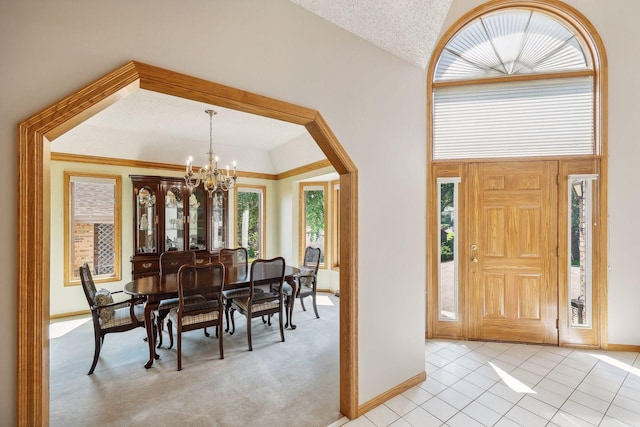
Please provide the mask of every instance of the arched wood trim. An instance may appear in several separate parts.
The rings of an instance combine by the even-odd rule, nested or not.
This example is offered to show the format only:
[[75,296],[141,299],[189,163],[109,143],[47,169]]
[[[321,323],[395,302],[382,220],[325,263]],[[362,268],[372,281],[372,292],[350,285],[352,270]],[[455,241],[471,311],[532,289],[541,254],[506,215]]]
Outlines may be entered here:
[[[428,167],[427,198],[427,212],[434,212],[436,207],[431,186],[434,181],[433,170],[433,114],[433,95],[435,70],[438,60],[448,42],[469,22],[484,14],[508,8],[530,8],[564,20],[581,35],[586,45],[582,45],[591,57],[594,72],[596,77],[594,81],[596,155],[592,158],[599,158],[599,187],[598,220],[600,232],[595,243],[598,256],[593,258],[599,269],[598,275],[594,277],[594,286],[597,286],[599,295],[597,310],[600,317],[599,342],[601,349],[607,349],[608,343],[608,275],[607,271],[608,259],[607,243],[608,239],[608,63],[604,44],[598,32],[591,22],[577,9],[559,0],[492,0],[471,10],[458,19],[444,34],[435,46],[427,71],[427,163]],[[432,266],[437,252],[427,237],[427,266]],[[427,236],[433,236],[439,231],[429,222]],[[426,318],[428,338],[430,335],[432,319]],[[429,291],[426,303],[429,308]],[[427,278],[430,278],[428,269]]]
[[49,424],[49,285],[50,187],[49,179],[50,141],[139,88],[145,89],[304,125],[340,175],[341,189],[341,220],[340,224],[342,261],[340,279],[341,294],[340,317],[340,411],[349,418],[358,417],[357,313],[357,170],[329,127],[317,111],[149,65],[132,61],[19,124],[18,253],[18,290],[17,421],[19,426],[45,426]]

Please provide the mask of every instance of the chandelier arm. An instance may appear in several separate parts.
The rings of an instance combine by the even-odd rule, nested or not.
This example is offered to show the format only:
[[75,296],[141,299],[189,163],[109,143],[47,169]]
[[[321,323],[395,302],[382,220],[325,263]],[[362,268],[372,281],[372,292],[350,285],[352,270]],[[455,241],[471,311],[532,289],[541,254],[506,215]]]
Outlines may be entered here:
[[209,193],[209,197],[213,197],[213,193],[220,191],[227,191],[235,185],[237,179],[236,162],[233,162],[233,176],[229,177],[229,169],[227,165],[226,176],[218,167],[218,159],[213,150],[213,128],[212,121],[213,115],[218,114],[213,110],[204,110],[210,117],[210,132],[209,149],[207,153],[208,157],[208,163],[195,174],[193,171],[190,159],[187,163],[185,175],[185,183],[190,190],[198,186],[202,182],[205,190]]

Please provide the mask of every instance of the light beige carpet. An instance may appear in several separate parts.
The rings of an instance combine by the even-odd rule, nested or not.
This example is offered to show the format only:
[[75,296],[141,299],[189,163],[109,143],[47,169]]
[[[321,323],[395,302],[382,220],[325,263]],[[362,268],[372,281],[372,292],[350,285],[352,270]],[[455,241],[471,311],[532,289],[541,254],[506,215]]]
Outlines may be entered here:
[[165,328],[163,348],[158,350],[161,357],[149,371],[143,367],[149,356],[144,329],[107,335],[94,375],[87,375],[93,356],[93,327],[90,320],[61,336],[51,338],[50,419],[51,426],[278,426],[327,426],[340,418],[339,407],[339,299],[329,294],[322,294],[318,308],[320,319],[316,319],[311,308],[311,299],[307,298],[307,311],[303,312],[297,300],[294,317],[297,330],[285,329],[285,342],[281,343],[276,316],[272,326],[264,325],[260,319],[253,319],[253,352],[247,351],[246,322],[242,316],[236,316],[236,334],[224,336],[225,359],[219,360],[218,344],[214,334],[207,339],[201,330],[183,334],[183,371],[176,371],[176,348],[167,349],[168,336]]

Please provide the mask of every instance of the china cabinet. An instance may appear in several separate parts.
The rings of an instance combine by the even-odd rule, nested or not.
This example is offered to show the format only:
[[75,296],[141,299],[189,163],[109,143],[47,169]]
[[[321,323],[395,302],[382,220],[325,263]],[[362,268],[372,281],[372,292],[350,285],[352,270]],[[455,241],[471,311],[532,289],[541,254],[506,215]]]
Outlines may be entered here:
[[207,262],[216,260],[220,248],[225,247],[227,239],[227,194],[222,192],[213,193],[210,197],[201,185],[190,190],[185,184],[184,180],[178,177],[131,175],[133,190],[133,236],[134,253],[131,258],[133,278],[159,274],[159,257],[162,252],[192,250],[196,252],[198,262]]

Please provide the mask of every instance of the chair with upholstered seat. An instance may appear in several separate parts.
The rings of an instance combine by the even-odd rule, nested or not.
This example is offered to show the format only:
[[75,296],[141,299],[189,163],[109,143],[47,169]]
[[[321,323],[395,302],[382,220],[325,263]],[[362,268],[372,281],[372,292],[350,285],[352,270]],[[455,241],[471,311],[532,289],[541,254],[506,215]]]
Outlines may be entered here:
[[[239,247],[237,248],[224,248],[220,250],[220,260],[225,266],[225,268],[233,268],[242,270],[245,275],[248,268],[248,258],[247,249],[243,247]],[[250,289],[246,288],[244,289],[233,289],[225,290],[223,293],[225,308],[225,313],[226,327],[225,332],[229,332],[232,336],[236,328],[230,329],[229,313],[233,299],[242,297],[247,298]],[[262,289],[258,288],[255,292],[262,292]]]
[[304,261],[302,266],[300,266],[300,273],[296,278],[298,285],[296,297],[300,300],[301,306],[305,312],[304,298],[311,296],[312,298],[312,304],[316,318],[319,318],[316,301],[317,275],[321,257],[321,252],[320,248],[307,247],[305,251]]
[[170,341],[169,349],[173,347],[173,325],[176,324],[177,334],[177,370],[181,371],[182,341],[182,334],[188,331],[210,327],[216,327],[218,331],[219,351],[220,359],[224,358],[223,348],[222,325],[222,316],[223,312],[222,295],[225,273],[224,267],[220,262],[200,265],[183,265],[178,272],[178,306],[171,309],[167,317],[167,323]]
[[[187,264],[196,264],[196,255],[194,251],[167,251],[160,254],[160,275],[167,274],[176,274],[181,266]],[[178,298],[171,298],[167,299],[161,300],[155,313],[157,333],[157,346],[159,349],[162,345],[162,334],[165,318],[171,309],[178,306]]]
[[[252,351],[252,319],[256,317],[269,318],[274,314],[278,314],[281,339],[281,341],[285,342],[282,312],[284,304],[283,285],[285,269],[285,260],[281,257],[270,259],[258,259],[252,262],[250,270],[250,283],[248,296],[244,297],[234,297],[231,304],[231,322],[235,330],[235,321],[234,316],[237,311],[246,317],[247,323],[247,335],[249,351]],[[256,292],[257,287],[262,287],[266,289],[262,292]]]
[[88,264],[84,263],[79,270],[83,290],[90,308],[93,322],[95,345],[93,361],[90,369],[88,373],[90,375],[94,372],[104,340],[105,334],[128,331],[140,327],[144,327],[144,316],[142,299],[133,298],[122,302],[114,302],[111,294],[123,292],[119,291],[111,292],[105,289],[97,291],[93,279],[92,273]]

